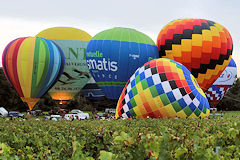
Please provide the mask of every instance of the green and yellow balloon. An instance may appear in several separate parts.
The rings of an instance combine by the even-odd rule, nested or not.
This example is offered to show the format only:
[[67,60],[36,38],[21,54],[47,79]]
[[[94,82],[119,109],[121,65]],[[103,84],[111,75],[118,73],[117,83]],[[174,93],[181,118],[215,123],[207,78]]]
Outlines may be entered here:
[[91,76],[88,69],[86,61],[86,49],[88,42],[92,37],[86,32],[79,29],[68,27],[52,27],[54,28],[49,28],[38,33],[37,36],[46,38],[51,40],[62,48],[65,58],[65,67],[63,73],[61,77],[48,93],[49,93],[52,98],[53,99],[61,101],[71,100],[86,84],[90,80]]

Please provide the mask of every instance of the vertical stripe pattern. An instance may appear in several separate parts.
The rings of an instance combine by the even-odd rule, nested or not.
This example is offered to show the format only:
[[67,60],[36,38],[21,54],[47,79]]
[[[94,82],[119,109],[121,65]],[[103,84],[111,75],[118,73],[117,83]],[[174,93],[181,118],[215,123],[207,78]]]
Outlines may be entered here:
[[51,41],[40,37],[25,37],[19,38],[14,40],[8,44],[3,53],[2,58],[2,62],[4,73],[8,80],[15,88],[20,97],[29,98],[39,98],[47,92],[53,84],[60,76],[62,72],[64,67],[64,63],[65,59],[63,55],[62,50]]

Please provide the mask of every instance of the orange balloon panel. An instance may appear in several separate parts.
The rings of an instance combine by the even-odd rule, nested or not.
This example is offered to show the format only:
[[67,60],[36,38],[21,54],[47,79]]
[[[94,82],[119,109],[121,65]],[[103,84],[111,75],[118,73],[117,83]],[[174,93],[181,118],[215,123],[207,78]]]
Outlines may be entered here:
[[233,46],[232,38],[226,28],[215,22],[203,19],[179,19],[171,22],[164,27],[160,32],[157,39],[157,44],[159,51],[160,57],[169,58],[181,63],[190,70],[190,71],[196,79],[202,89],[205,91],[210,87],[221,74],[228,64],[231,58]]

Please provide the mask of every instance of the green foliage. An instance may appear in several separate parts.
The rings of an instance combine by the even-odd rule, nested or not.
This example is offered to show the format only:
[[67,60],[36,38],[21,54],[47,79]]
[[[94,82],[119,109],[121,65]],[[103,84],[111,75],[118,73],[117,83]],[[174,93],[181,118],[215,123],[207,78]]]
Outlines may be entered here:
[[114,158],[115,160],[116,157],[113,153],[109,152],[102,150],[104,151],[100,151],[100,155],[99,159],[102,160],[112,160]]
[[211,119],[148,119],[118,120],[107,121],[91,120],[77,121],[79,120],[69,121],[43,121],[45,120],[36,121],[33,119],[25,121],[13,121],[4,119],[0,119],[0,159],[84,159],[117,160],[134,159],[143,160],[148,159],[152,160],[157,159],[161,160],[178,159],[238,159],[240,155],[239,149],[240,143],[240,123],[238,118],[231,116],[232,114],[223,117],[219,116],[211,117]]

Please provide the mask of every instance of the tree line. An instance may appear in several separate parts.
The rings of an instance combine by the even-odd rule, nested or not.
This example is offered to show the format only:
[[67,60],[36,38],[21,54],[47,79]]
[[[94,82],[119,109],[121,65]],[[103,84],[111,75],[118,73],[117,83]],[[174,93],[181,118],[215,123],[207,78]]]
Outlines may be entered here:
[[[96,101],[86,99],[81,93],[78,93],[73,99],[68,101],[63,105],[59,105],[59,101],[54,100],[47,94],[44,95],[35,106],[33,109],[36,110],[36,109],[40,109],[44,111],[48,111],[53,110],[60,107],[63,107],[70,110],[73,109],[80,109],[84,111],[96,111],[94,110],[102,111],[106,108],[116,108],[117,102],[116,100],[110,100],[105,97],[102,100]],[[5,108],[9,111],[20,111],[25,112],[29,109],[28,108],[27,104],[22,101],[18,94],[15,90],[13,86],[9,83],[4,74],[2,67],[0,67],[0,107],[4,107]]]
[[[10,85],[5,76],[2,67],[0,67],[0,107],[3,107],[10,111],[11,110],[24,111],[28,110],[27,104],[22,101],[21,99],[18,95],[13,86]],[[104,99],[99,101],[90,100],[86,99],[81,93],[79,93],[71,100],[67,101],[67,103],[63,106],[67,109],[80,109],[86,111],[100,110],[104,110],[104,108],[115,108],[117,104],[117,100],[110,100],[106,98],[102,98]],[[218,110],[240,110],[240,78],[237,78],[233,85],[224,97],[217,107]],[[35,106],[34,109],[40,109],[46,111],[48,111],[58,107],[62,106],[57,104],[59,103],[51,98],[48,94],[45,94]]]

